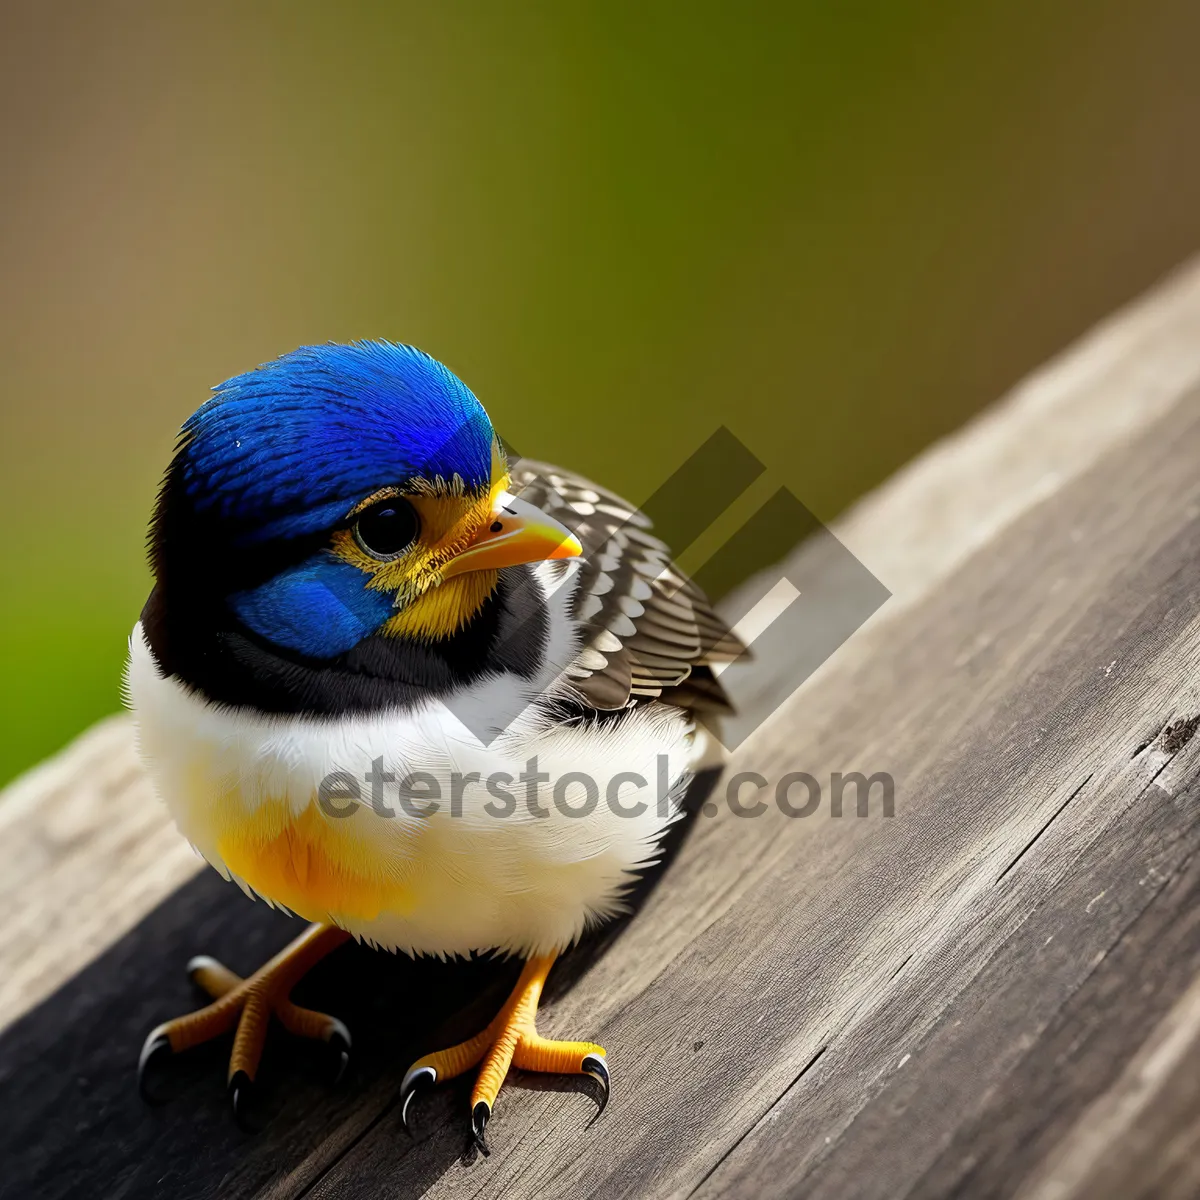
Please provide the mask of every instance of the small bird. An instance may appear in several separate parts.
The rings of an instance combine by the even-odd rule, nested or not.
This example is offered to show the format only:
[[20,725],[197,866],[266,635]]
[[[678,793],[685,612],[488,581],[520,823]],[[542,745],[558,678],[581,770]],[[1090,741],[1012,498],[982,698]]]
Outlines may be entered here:
[[478,399],[448,368],[410,345],[368,341],[304,347],[221,384],[184,425],[158,498],[149,536],[154,586],[131,636],[126,686],[143,763],[180,831],[212,866],[244,891],[312,922],[297,940],[245,980],[208,956],[192,959],[188,972],[213,1002],[150,1032],[138,1068],[235,1029],[228,1080],[235,1116],[243,1120],[272,1015],[292,1034],[326,1041],[344,1068],[352,1039],[340,1020],[293,1004],[290,990],[310,967],[349,938],[408,955],[461,956],[492,952],[525,960],[516,988],[493,1021],[469,1041],[424,1055],[406,1072],[401,1089],[402,1121],[417,1090],[479,1067],[471,1099],[471,1135],[486,1154],[485,1130],[509,1067],[593,1077],[606,1104],[611,1080],[605,1050],[594,1042],[550,1040],[535,1028],[540,991],[557,956],[587,929],[618,914],[631,884],[654,860],[706,741],[700,716],[729,709],[715,670],[744,649],[633,507],[579,475],[508,455]]

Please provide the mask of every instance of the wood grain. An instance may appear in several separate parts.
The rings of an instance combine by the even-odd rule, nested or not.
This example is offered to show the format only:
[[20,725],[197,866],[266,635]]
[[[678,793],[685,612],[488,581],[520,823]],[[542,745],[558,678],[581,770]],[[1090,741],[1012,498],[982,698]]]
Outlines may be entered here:
[[[511,979],[512,964],[413,964],[346,947],[313,975],[308,1000],[347,1019],[357,1038],[356,1075],[332,1094],[273,1042],[273,1117],[263,1133],[249,1141],[229,1126],[220,1089],[220,1054],[197,1054],[169,1105],[145,1110],[131,1093],[132,1060],[144,1029],[191,1002],[178,966],[192,951],[220,952],[244,970],[287,938],[288,922],[194,868],[135,769],[124,720],[106,723],[0,802],[0,849],[15,927],[0,929],[0,1078],[23,1085],[6,1107],[4,1194],[208,1195],[334,1198],[385,1195],[972,1197],[1195,1196],[1200,1092],[1200,586],[1200,267],[1192,267],[1096,333],[970,428],[934,450],[850,514],[835,532],[896,596],[794,692],[801,645],[729,676],[758,727],[741,743],[726,774],[809,772],[825,785],[825,801],[811,818],[734,816],[721,781],[630,921],[570,955],[553,977],[543,1032],[603,1041],[614,1070],[614,1100],[600,1122],[578,1088],[517,1076],[499,1098],[487,1161],[465,1149],[466,1084],[446,1087],[420,1105],[409,1140],[394,1109],[400,1075],[414,1055],[483,1022]],[[893,776],[896,813],[831,816],[827,781],[852,770]],[[830,534],[802,546],[788,565],[816,588],[815,622],[837,627],[839,601]]]

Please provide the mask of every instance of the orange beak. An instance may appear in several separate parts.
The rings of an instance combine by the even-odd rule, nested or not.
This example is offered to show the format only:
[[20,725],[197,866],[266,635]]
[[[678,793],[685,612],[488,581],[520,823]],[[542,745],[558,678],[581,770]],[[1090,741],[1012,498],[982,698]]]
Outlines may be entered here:
[[582,552],[581,544],[571,531],[536,507],[505,492],[500,492],[494,503],[490,521],[466,548],[444,564],[441,569],[443,580],[472,571],[501,568],[554,559],[566,559],[579,556]]

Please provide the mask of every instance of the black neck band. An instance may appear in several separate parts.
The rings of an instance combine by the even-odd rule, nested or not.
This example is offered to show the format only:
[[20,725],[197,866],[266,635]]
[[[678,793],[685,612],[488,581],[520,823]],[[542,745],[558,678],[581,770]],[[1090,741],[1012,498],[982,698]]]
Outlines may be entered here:
[[152,591],[141,616],[143,630],[158,667],[215,703],[279,714],[334,715],[410,707],[441,697],[485,675],[507,671],[531,679],[543,665],[547,642],[549,615],[543,594],[529,566],[502,570],[496,589],[470,621],[458,633],[433,643],[373,634],[347,652],[329,660],[314,660],[274,646],[241,626],[218,597],[205,596],[192,587],[165,589],[161,583]]

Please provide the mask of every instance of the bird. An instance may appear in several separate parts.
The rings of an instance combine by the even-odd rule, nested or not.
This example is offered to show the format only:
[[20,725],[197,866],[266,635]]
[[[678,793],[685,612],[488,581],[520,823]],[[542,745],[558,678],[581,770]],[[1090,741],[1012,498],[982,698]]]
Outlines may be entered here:
[[143,1083],[153,1063],[234,1031],[227,1083],[235,1118],[245,1121],[272,1019],[295,1035],[324,1041],[344,1069],[352,1035],[338,1018],[293,1004],[290,990],[313,965],[348,940],[418,957],[514,956],[524,963],[513,992],[489,1025],[464,1043],[429,1051],[405,1072],[399,1095],[404,1126],[416,1094],[474,1069],[468,1135],[488,1154],[487,1127],[509,1068],[591,1077],[605,1106],[612,1081],[605,1048],[593,1041],[548,1039],[535,1025],[542,988],[556,959],[588,930],[624,912],[629,889],[654,863],[728,700],[718,674],[746,650],[635,506],[572,471],[517,456],[501,439],[477,396],[448,368],[415,347],[382,339],[305,346],[220,383],[184,424],[157,497],[148,538],[153,587],[131,635],[124,687],[142,763],[180,832],[215,870],[247,893],[310,923],[291,944],[246,979],[202,954],[187,969],[212,1003],[151,1029],[138,1062]]

